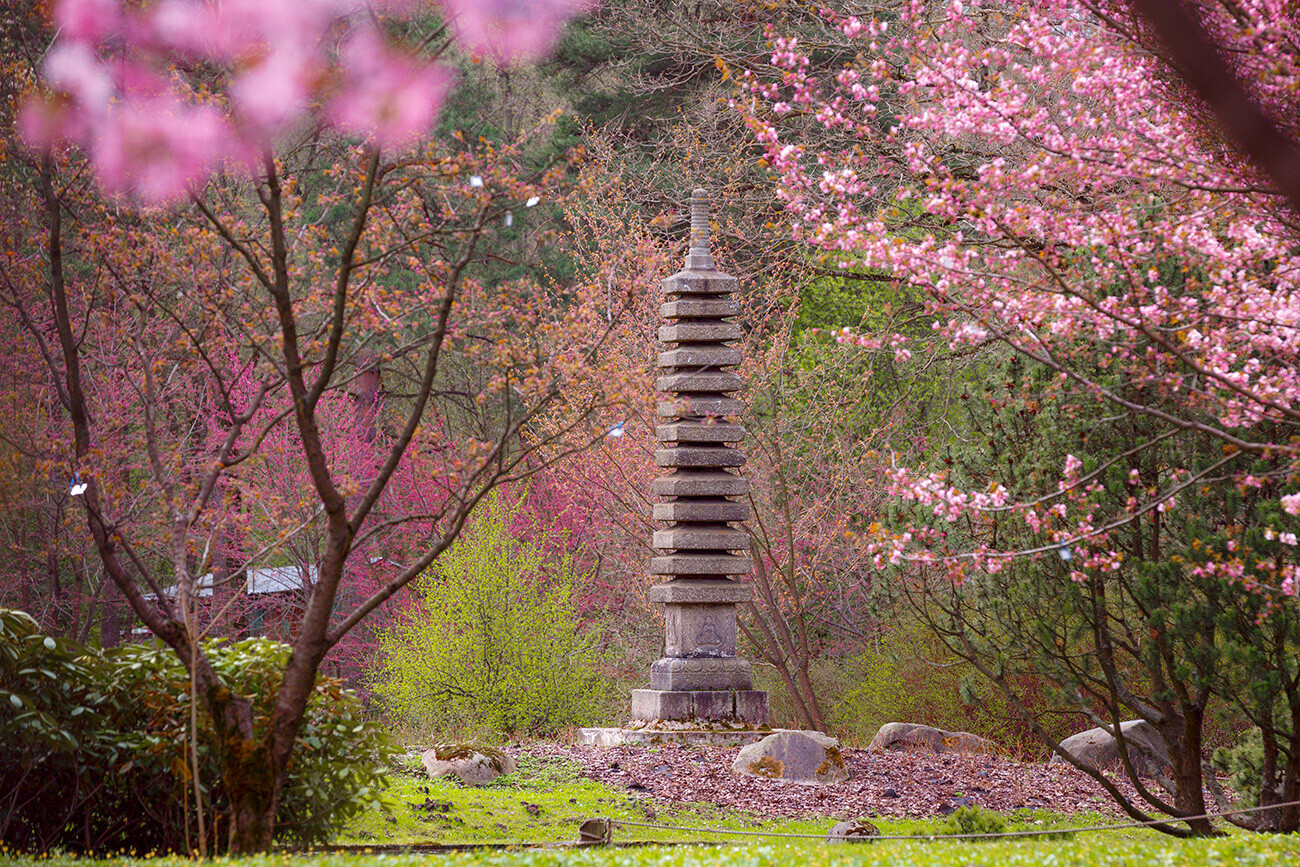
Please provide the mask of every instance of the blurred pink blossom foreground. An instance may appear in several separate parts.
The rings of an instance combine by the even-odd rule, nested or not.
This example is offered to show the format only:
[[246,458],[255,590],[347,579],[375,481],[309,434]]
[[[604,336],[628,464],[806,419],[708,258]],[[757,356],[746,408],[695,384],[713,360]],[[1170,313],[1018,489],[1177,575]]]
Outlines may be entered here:
[[27,102],[20,116],[20,131],[27,144],[41,150],[67,143],[80,145],[89,155],[103,185],[112,192],[131,194],[147,202],[165,202],[183,195],[219,169],[251,169],[277,133],[311,122],[321,122],[389,149],[407,147],[428,130],[452,84],[454,72],[389,39],[382,27],[384,20],[433,13],[441,16],[468,52],[508,66],[535,60],[550,49],[563,23],[594,5],[596,0],[440,0],[436,4],[411,0],[162,0],[143,9],[126,7],[120,0],[57,0],[53,13],[58,35],[42,67],[48,92]]

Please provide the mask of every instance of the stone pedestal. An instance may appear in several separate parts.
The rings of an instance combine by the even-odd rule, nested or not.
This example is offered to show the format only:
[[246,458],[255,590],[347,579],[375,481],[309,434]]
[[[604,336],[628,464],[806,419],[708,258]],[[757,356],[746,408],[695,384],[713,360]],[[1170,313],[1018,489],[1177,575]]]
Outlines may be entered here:
[[745,435],[738,419],[744,405],[732,396],[743,384],[731,370],[743,360],[742,353],[729,344],[743,335],[739,324],[728,320],[739,313],[739,304],[731,296],[737,287],[737,278],[717,271],[709,246],[708,199],[704,190],[696,190],[691,200],[691,243],[684,270],[664,280],[661,313],[667,321],[657,333],[666,350],[659,354],[657,388],[668,396],[659,402],[656,465],[672,471],[654,482],[654,519],[662,525],[654,534],[650,573],[668,579],[651,590],[651,600],[665,605],[664,656],[651,666],[650,687],[632,692],[633,720],[736,724],[765,728],[768,717],[767,693],[754,690],[750,664],[736,656],[736,606],[752,598],[749,587],[732,579],[750,572],[748,535],[735,524],[746,519],[748,482],[739,471],[746,459],[735,446]]

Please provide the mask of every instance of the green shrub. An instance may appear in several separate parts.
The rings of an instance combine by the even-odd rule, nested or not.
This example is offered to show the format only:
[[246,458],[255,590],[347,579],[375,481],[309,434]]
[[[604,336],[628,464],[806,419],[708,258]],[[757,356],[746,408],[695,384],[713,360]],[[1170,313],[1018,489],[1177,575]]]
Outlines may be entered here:
[[[289,775],[281,794],[276,829],[276,842],[290,847],[322,843],[359,811],[376,805],[386,784],[384,766],[395,750],[384,728],[363,718],[356,697],[337,679],[319,676],[298,737]],[[156,772],[169,776],[175,787],[192,787],[190,765],[186,758],[189,711],[189,677],[171,650],[149,645],[132,645],[105,652],[107,691],[132,697],[131,712],[121,719],[136,733],[133,739],[137,760],[149,761]],[[253,716],[258,735],[263,733],[290,649],[287,645],[266,638],[250,638],[227,644],[211,643],[204,648],[212,667],[233,692],[253,699]],[[210,827],[218,839],[229,824],[229,805],[219,773],[218,757],[211,746],[216,738],[209,719],[199,711],[200,782]],[[158,848],[177,849],[184,838],[184,816],[169,816],[170,839]],[[183,792],[173,791],[172,801],[181,799]]]
[[[1242,733],[1234,746],[1216,749],[1213,754],[1212,763],[1216,769],[1230,775],[1229,784],[1239,794],[1242,808],[1260,806],[1263,784],[1264,749],[1262,733],[1259,727],[1253,727]],[[1284,800],[1281,783],[1283,776],[1280,768],[1271,800],[1276,803]],[[1285,761],[1285,755],[1278,758],[1279,765]]]
[[[97,660],[82,658],[82,650],[74,644],[42,634],[35,620],[23,612],[0,608],[0,842],[17,851],[45,851],[64,842],[70,827],[86,824],[91,814],[110,815],[121,793],[111,772],[130,757],[130,746],[122,742],[111,722],[112,704],[94,690],[98,677]],[[102,822],[86,828],[82,842],[93,843],[99,838]]]
[[[189,677],[171,650],[133,644],[100,653],[40,634],[36,622],[21,612],[0,610],[0,776],[0,841],[18,851],[46,851],[55,847],[88,852],[190,850],[197,828],[189,752]],[[288,846],[322,842],[353,815],[376,802],[383,783],[381,766],[393,751],[383,730],[360,719],[356,700],[336,679],[320,678],[310,701],[277,816],[277,842]],[[289,647],[267,639],[206,646],[211,664],[232,691],[253,698],[255,722],[267,719]],[[229,805],[220,779],[212,726],[200,708],[197,744],[200,790],[213,850],[224,850],[223,831],[229,827]]]
[[[1016,754],[1046,758],[1047,748],[1021,719],[999,690],[982,677],[972,665],[951,653],[927,628],[904,613],[887,632],[858,654],[841,663],[844,690],[830,698],[832,725],[850,737],[865,742],[886,722],[909,722],[950,730],[965,730],[987,738]],[[1044,679],[1021,678],[1018,683],[1022,693],[1038,709],[1056,709],[1062,706],[1054,688]],[[1038,722],[1058,741],[1079,729],[1078,713],[1043,715]]]
[[374,683],[375,692],[404,726],[423,733],[485,729],[508,733],[548,734],[559,728],[587,724],[604,716],[612,684],[601,672],[606,663],[597,633],[583,625],[572,602],[572,561],[548,557],[543,543],[517,541],[509,531],[518,508],[494,499],[440,559],[436,570],[420,578],[415,585],[419,600],[380,639],[383,663]]
[[998,813],[975,805],[960,807],[948,816],[938,833],[942,835],[1005,834],[1007,827],[1007,823],[1004,817]]

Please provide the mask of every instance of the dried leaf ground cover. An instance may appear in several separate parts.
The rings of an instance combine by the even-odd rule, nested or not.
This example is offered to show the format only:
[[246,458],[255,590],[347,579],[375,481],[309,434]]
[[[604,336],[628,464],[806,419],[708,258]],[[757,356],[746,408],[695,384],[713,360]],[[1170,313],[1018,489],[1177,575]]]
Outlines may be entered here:
[[1119,817],[1119,812],[1099,784],[1069,766],[1019,762],[997,757],[890,752],[849,748],[841,751],[852,776],[847,782],[818,787],[735,775],[730,770],[736,747],[666,745],[650,747],[562,747],[540,744],[530,747],[535,753],[567,758],[582,766],[585,777],[643,794],[665,804],[703,802],[768,818],[820,815],[847,818],[872,815],[905,818],[926,818],[944,814],[958,797],[1001,813],[1029,808],[1062,813],[1102,813]]

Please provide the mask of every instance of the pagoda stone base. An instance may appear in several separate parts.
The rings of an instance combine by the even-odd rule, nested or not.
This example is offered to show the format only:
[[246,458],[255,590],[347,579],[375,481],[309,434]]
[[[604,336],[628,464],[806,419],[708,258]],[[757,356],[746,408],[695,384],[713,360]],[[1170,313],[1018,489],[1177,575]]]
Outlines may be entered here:
[[699,690],[711,691],[718,690],[743,691],[752,690],[753,684],[751,666],[746,660],[734,657],[697,657],[693,658],[667,657],[655,661],[651,667],[650,690],[682,691]]
[[685,690],[633,689],[631,703],[631,715],[634,720],[659,721],[737,722],[766,728],[768,720],[768,695],[765,691],[748,689],[725,689],[719,690],[697,689]]

